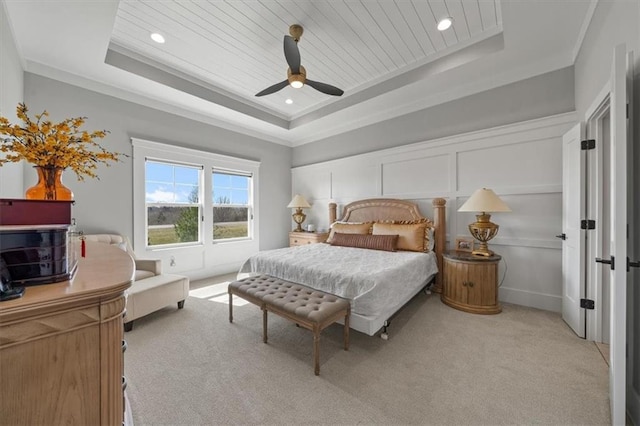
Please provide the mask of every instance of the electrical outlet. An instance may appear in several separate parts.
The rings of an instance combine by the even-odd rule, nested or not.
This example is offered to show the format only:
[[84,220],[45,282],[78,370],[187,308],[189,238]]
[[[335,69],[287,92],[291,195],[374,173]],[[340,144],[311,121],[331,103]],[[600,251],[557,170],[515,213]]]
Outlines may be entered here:
[[172,256],[170,258],[170,266],[172,267],[176,266],[176,263],[175,258],[176,257]]

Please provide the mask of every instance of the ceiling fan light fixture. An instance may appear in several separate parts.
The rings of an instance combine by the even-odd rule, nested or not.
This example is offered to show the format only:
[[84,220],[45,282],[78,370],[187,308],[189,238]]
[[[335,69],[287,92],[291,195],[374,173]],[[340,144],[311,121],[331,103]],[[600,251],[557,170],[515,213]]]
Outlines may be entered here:
[[152,33],[150,36],[151,39],[157,43],[161,44],[165,43],[165,38],[159,33]]
[[306,79],[306,70],[300,65],[298,74],[293,74],[290,67],[288,70],[288,74],[287,78],[289,83],[292,88],[298,89],[303,87]]
[[445,17],[439,21],[437,25],[437,29],[440,31],[444,31],[450,28],[452,24],[453,20],[453,18],[449,17]]

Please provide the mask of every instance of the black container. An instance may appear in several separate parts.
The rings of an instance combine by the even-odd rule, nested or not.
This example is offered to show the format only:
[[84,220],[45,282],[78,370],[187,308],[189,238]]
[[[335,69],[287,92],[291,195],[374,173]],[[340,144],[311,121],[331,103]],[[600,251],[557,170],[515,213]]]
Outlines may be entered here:
[[70,249],[68,243],[68,226],[63,225],[59,226],[0,226],[0,256],[4,262],[11,278],[11,284],[25,286],[51,283],[69,280],[75,271],[75,264],[70,264],[68,254]]

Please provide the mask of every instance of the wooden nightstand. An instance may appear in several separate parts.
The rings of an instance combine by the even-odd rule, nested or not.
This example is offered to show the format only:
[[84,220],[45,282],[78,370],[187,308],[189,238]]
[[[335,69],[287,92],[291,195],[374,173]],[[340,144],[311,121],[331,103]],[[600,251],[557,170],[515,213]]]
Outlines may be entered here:
[[454,308],[471,313],[482,314],[495,314],[500,313],[502,309],[498,301],[498,266],[501,256],[495,254],[490,257],[479,257],[467,252],[452,251],[443,255],[444,264],[443,269],[443,291],[441,295],[442,302]]
[[291,231],[289,234],[289,241],[290,247],[295,246],[325,242],[328,237],[329,233],[327,232],[299,232]]

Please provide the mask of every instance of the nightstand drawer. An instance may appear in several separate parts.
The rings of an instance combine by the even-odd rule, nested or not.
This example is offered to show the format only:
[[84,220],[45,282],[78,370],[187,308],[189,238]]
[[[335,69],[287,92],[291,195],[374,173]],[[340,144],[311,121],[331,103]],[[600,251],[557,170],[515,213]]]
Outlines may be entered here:
[[289,232],[289,246],[297,246],[318,243],[326,241],[329,233],[322,233],[300,232]]

